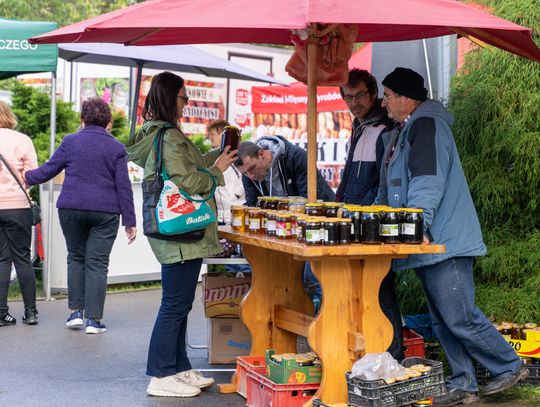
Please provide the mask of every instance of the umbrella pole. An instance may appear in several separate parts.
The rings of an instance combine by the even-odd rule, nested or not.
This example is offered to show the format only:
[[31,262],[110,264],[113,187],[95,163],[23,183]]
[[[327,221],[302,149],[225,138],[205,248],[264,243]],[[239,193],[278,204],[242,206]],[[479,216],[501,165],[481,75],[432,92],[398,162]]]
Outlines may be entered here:
[[136,73],[136,78],[135,89],[133,95],[130,118],[131,119],[130,124],[130,130],[129,145],[133,144],[135,136],[135,131],[137,119],[137,109],[142,78],[143,62],[137,62]]
[[317,79],[316,75],[317,69],[317,61],[318,45],[319,39],[315,36],[316,32],[316,25],[313,23],[313,32],[308,39],[307,49],[308,65],[308,79],[307,83],[308,89],[308,109],[307,113],[308,129],[308,137],[307,148],[308,156],[307,169],[308,193],[307,197],[309,202],[316,202],[317,198],[317,184],[316,186],[317,174]]

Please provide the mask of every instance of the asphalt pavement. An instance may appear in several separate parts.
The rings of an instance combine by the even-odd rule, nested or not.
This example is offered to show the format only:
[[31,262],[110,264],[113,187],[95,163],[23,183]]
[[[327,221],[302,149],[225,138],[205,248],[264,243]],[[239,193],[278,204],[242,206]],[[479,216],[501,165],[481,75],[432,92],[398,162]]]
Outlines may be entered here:
[[[65,322],[68,316],[67,300],[38,301],[39,321],[38,326],[26,326],[20,322],[23,310],[23,302],[10,302],[10,312],[17,320],[17,325],[0,328],[0,407],[32,407],[135,406],[148,407],[245,406],[245,399],[236,394],[219,394],[215,386],[195,398],[185,399],[147,396],[145,392],[149,379],[145,374],[148,346],[151,332],[160,301],[161,290],[156,290],[111,294],[107,295],[103,322],[107,325],[107,333],[86,336],[83,330],[73,330],[65,328]],[[199,286],[189,322],[189,340],[191,344],[205,345],[207,336],[207,321],[204,317]],[[208,365],[206,350],[187,349],[194,368],[204,369],[235,368],[230,365]],[[216,379],[218,383],[229,383],[233,372],[204,372]]]

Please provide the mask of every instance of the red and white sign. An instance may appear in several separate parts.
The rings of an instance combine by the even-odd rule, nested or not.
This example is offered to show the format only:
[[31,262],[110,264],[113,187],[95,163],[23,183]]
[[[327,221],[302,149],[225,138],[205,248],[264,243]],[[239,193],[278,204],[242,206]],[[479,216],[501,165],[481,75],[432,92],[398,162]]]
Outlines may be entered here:
[[[252,103],[251,105],[253,113],[307,113],[307,86],[301,83],[297,83],[290,86],[278,86],[252,87]],[[341,96],[338,87],[317,87],[317,111],[322,112],[343,111],[348,109]]]
[[240,88],[236,90],[236,103],[241,106],[247,106],[248,104],[248,91],[249,90]]

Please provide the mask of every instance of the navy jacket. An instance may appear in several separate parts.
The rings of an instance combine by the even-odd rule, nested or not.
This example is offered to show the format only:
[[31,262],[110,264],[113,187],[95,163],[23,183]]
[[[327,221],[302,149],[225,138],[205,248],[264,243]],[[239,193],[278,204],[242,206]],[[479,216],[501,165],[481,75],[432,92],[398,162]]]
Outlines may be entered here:
[[[268,136],[260,138],[256,143],[260,145],[272,139],[284,146],[283,151],[279,154],[277,166],[281,183],[285,190],[286,196],[307,196],[307,153],[304,149],[294,145],[281,136]],[[268,196],[272,194],[266,181],[262,182],[253,181],[244,174],[242,179],[246,195],[246,205],[251,206],[256,206],[258,196]],[[335,195],[319,171],[317,171],[317,198],[326,201],[334,201]]]

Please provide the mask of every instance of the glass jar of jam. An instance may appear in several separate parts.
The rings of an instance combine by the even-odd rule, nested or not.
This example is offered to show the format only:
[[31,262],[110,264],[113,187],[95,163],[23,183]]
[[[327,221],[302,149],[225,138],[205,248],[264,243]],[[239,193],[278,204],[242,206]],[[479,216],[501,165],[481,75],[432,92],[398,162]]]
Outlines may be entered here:
[[349,217],[352,221],[351,232],[351,242],[356,243],[361,243],[362,228],[361,221],[362,207],[357,205],[351,205],[349,208]]
[[524,324],[514,323],[512,324],[511,339],[517,339],[517,340],[521,339],[524,327]]
[[306,223],[307,217],[306,215],[297,215],[297,220],[296,235],[298,242],[305,242]]
[[352,220],[348,218],[340,218],[338,224],[338,243],[341,244],[349,244],[351,241],[351,235]]
[[291,215],[287,213],[283,212],[278,212],[276,215],[276,236],[280,239],[290,239],[293,237],[292,234]]
[[313,217],[309,217],[306,221],[305,228],[305,243],[308,245],[321,245],[321,223],[318,219]]
[[257,198],[257,202],[256,207],[262,209],[267,209],[266,204],[268,197],[264,196],[260,196]]
[[278,201],[277,206],[277,210],[280,211],[288,211],[289,209],[289,204],[290,200],[287,198],[279,198]]
[[400,232],[401,238],[401,243],[412,244],[420,244],[423,242],[424,226],[423,214],[423,210],[418,208],[401,208],[402,215]]
[[306,203],[305,206],[305,214],[309,216],[324,216],[324,208],[322,203]]
[[289,204],[289,210],[291,213],[304,214],[305,212],[305,205],[308,199],[304,198],[291,198]]
[[324,230],[324,234],[322,238],[322,245],[334,245],[338,244],[339,235],[338,232],[338,223],[337,219],[331,218],[326,218],[322,223]]
[[339,203],[331,202],[327,202],[325,203],[324,204],[324,216],[328,218],[337,218],[338,216],[338,212],[340,208],[340,204]]
[[296,232],[297,226],[297,214],[291,213],[291,237],[292,239],[296,239],[297,237],[297,230]]
[[275,197],[267,197],[266,205],[266,209],[275,210],[277,210],[279,198]]
[[380,235],[380,210],[368,207],[364,207],[361,213],[361,243],[368,244],[378,244],[381,242]]
[[512,335],[512,324],[507,322],[505,322],[501,324],[501,331],[500,331],[502,335],[505,339],[510,340]]
[[267,210],[266,213],[266,235],[271,236],[276,236],[276,212],[273,210]]
[[254,208],[252,208],[248,211],[249,215],[249,231],[250,233],[261,234],[262,232],[261,223],[262,217],[262,213],[260,209]]
[[267,222],[267,210],[261,210],[261,234],[266,234]]
[[244,206],[231,206],[231,226],[234,231],[243,232],[244,232]]
[[380,228],[380,238],[382,243],[391,244],[396,244],[401,243],[401,240],[399,232],[400,226],[400,211],[397,209],[387,208],[389,209],[384,208],[381,213]]
[[221,146],[221,151],[223,152],[226,146],[230,146],[230,151],[237,150],[241,139],[241,129],[237,127],[233,126],[225,126],[222,131]]

